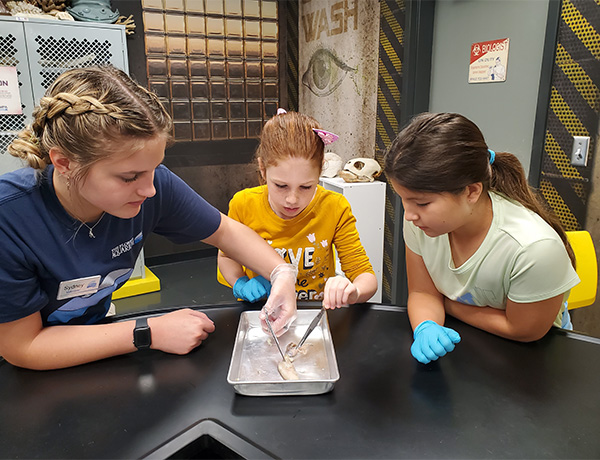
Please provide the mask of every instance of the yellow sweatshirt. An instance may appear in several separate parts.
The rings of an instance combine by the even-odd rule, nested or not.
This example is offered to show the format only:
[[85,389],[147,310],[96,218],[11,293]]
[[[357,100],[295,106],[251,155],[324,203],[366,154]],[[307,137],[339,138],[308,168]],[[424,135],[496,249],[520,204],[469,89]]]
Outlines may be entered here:
[[[272,210],[268,202],[268,194],[266,185],[242,190],[234,195],[229,206],[229,216],[253,229],[271,245],[286,261],[299,267],[296,289],[298,300],[322,300],[325,283],[329,277],[335,276],[335,268],[334,245],[338,255],[343,273],[352,281],[360,274],[374,272],[359,237],[350,205],[344,196],[318,186],[314,197],[308,206],[296,217],[288,220],[278,217]],[[229,285],[218,271],[218,279],[222,284]],[[244,267],[247,276],[251,278],[257,275]]]

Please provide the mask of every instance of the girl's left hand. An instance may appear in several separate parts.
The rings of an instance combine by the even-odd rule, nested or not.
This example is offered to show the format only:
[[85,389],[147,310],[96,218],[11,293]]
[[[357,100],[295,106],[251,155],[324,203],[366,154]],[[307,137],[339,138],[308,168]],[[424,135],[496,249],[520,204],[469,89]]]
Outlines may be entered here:
[[360,293],[357,287],[345,277],[341,276],[336,276],[328,279],[326,283],[324,291],[323,306],[327,309],[334,309],[356,303],[359,297]]

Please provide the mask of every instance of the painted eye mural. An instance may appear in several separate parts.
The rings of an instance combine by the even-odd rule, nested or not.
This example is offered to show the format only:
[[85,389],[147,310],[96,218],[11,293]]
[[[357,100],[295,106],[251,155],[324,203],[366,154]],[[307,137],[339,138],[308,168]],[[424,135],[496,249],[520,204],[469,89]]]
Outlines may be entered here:
[[356,69],[347,65],[330,51],[326,49],[320,48],[314,52],[309,62],[308,67],[302,77],[302,83],[312,92],[317,96],[322,97],[327,96],[337,89],[340,85],[349,71],[356,71]]

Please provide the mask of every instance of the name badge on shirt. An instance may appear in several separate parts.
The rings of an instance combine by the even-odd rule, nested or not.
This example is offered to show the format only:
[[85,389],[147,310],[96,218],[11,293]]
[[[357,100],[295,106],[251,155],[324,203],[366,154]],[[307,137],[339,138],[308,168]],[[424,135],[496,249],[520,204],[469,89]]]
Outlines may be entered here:
[[94,293],[98,291],[101,278],[102,277],[99,275],[70,280],[62,281],[59,285],[57,300],[61,300],[85,295]]

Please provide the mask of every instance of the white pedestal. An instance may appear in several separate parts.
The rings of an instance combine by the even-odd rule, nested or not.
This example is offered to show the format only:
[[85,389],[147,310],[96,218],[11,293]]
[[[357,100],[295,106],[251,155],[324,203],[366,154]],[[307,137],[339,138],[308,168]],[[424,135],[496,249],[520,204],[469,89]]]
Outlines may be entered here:
[[[370,301],[380,303],[382,298],[383,245],[384,235],[385,201],[386,183],[378,181],[363,183],[347,183],[341,178],[330,178],[320,177],[320,183],[325,189],[334,191],[345,196],[351,205],[353,213],[357,220],[356,224],[362,244],[366,251],[377,277],[378,289]],[[336,263],[336,272],[342,275],[339,259]]]

